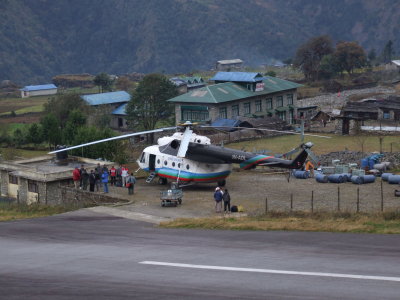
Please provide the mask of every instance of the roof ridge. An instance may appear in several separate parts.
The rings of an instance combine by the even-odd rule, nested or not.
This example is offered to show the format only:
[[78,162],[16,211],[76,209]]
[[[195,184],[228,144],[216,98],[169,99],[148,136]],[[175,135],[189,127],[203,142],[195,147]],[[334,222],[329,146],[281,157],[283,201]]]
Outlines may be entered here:
[[215,103],[219,103],[218,102],[215,98],[213,94],[209,88],[209,86],[206,86],[206,88],[209,92],[211,96]]

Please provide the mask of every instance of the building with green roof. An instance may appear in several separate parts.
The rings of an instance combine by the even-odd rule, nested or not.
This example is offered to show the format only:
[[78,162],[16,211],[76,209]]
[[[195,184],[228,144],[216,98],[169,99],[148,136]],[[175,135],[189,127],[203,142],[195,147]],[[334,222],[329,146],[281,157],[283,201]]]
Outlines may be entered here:
[[219,72],[211,79],[216,83],[189,92],[168,100],[170,102],[175,103],[176,123],[188,121],[197,122],[212,122],[219,118],[224,119],[233,119],[240,116],[251,117],[277,116],[291,124],[294,120],[297,113],[296,102],[297,104],[297,88],[302,85],[275,77],[263,76],[259,73],[239,72]]

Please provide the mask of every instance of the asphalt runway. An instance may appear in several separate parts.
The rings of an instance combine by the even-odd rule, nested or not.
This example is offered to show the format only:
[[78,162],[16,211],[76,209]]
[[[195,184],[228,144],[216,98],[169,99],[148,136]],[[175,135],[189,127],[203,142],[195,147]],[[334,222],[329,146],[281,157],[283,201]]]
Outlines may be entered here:
[[0,299],[400,299],[400,238],[396,235],[278,232],[218,231],[180,229],[160,229],[152,224],[86,210],[49,217],[0,223]]

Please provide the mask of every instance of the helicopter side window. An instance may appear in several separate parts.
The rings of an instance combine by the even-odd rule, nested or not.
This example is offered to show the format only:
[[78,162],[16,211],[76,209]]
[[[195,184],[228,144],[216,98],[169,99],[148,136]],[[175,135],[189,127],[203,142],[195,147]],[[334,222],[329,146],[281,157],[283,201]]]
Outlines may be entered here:
[[167,166],[167,161],[164,161],[164,165]]
[[145,154],[143,151],[140,159],[141,164],[142,163],[145,163]]
[[175,167],[175,162],[172,162],[172,166]]
[[180,162],[179,164],[178,162],[178,168],[182,167],[181,166]]
[[187,163],[186,168],[188,171],[190,167],[189,168],[189,164],[188,165]]
[[157,159],[157,164],[160,164],[160,159]]

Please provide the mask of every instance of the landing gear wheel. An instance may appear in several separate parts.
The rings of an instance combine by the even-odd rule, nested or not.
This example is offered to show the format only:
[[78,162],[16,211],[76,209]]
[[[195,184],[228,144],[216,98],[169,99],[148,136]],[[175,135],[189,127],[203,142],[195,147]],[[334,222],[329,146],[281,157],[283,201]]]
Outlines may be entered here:
[[178,198],[180,199],[176,199],[178,200],[178,204],[182,204],[182,199]]
[[166,185],[167,183],[167,179],[165,178],[159,178],[158,183],[160,185]]
[[221,187],[225,186],[226,182],[225,178],[224,180],[222,180],[218,181],[218,186],[222,186]]

